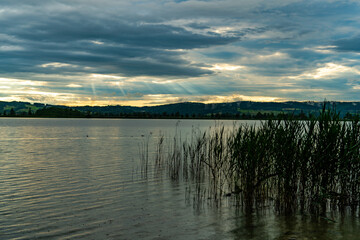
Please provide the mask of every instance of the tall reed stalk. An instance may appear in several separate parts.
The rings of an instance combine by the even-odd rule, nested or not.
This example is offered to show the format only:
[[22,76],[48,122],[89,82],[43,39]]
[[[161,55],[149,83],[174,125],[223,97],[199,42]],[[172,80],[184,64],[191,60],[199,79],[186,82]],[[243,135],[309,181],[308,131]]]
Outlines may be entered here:
[[280,121],[270,120],[263,122],[258,126],[241,125],[233,129],[227,129],[223,126],[218,126],[203,132],[194,130],[190,140],[181,141],[180,137],[174,137],[166,154],[162,150],[165,144],[163,136],[159,140],[155,167],[160,167],[165,162],[166,168],[171,179],[188,181],[196,186],[197,199],[205,199],[210,198],[219,203],[224,196],[234,196],[237,201],[238,205],[250,209],[267,205],[272,202],[276,210],[281,213],[291,214],[299,210],[304,213],[324,214],[330,209],[336,209],[342,211],[349,207],[353,212],[358,211],[360,195],[360,123],[358,118],[350,122],[341,121],[339,114],[335,109],[326,108],[325,103],[323,109],[319,116],[308,121],[298,121],[289,119]]

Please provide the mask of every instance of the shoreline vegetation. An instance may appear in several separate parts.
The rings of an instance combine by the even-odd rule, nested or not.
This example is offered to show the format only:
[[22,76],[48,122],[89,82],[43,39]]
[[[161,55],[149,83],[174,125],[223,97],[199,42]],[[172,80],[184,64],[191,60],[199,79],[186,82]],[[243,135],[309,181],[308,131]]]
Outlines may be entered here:
[[359,118],[355,118],[351,121],[341,121],[339,114],[334,108],[327,108],[325,102],[321,113],[316,117],[306,121],[296,121],[292,119],[263,121],[260,125],[242,125],[227,129],[222,125],[216,126],[204,132],[193,130],[192,134],[184,139],[178,134],[172,138],[159,137],[153,162],[146,148],[142,148],[141,160],[143,175],[147,176],[149,170],[157,174],[165,174],[174,182],[183,181],[195,186],[193,199],[199,202],[210,201],[216,204],[220,204],[222,200],[228,197],[235,200],[237,206],[241,207],[248,211],[265,208],[272,205],[279,214],[293,215],[298,213],[325,216],[328,211],[336,211],[341,213],[350,212],[355,215],[359,213],[360,187],[360,123]]
[[[324,102],[252,102],[246,101],[227,103],[208,104],[184,102],[184,103],[171,104],[148,107],[114,106],[93,106],[73,107],[49,105],[37,103],[32,104],[24,102],[0,102],[0,117],[30,117],[53,118],[128,118],[151,119],[208,119],[241,120],[272,120],[285,119],[308,120],[319,116]],[[360,102],[326,102],[327,104],[335,106],[340,113],[340,118],[344,120],[351,120],[357,118],[360,112]]]

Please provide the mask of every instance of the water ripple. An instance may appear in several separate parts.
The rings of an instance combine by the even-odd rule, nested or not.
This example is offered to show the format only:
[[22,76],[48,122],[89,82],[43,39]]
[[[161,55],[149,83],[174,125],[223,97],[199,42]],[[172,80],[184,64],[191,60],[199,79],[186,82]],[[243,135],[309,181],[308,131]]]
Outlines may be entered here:
[[[180,183],[173,185],[168,179],[157,178],[150,170],[146,179],[141,177],[139,162],[139,145],[144,139],[141,135],[149,135],[150,152],[154,151],[154,143],[160,131],[174,132],[177,120],[156,121],[150,120],[102,120],[68,119],[0,119],[0,206],[0,239],[183,239],[236,239],[236,234],[241,234],[249,239],[286,239],[278,238],[291,221],[279,219],[272,215],[253,216],[251,225],[242,215],[238,216],[234,210],[228,207],[215,211],[206,210],[200,214],[190,206],[185,196],[186,186]],[[336,223],[338,233],[345,239],[350,239],[358,233],[360,228],[358,219],[349,220],[344,224]],[[321,226],[323,238],[315,234],[320,239],[337,239],[327,229]],[[189,129],[200,122],[183,121],[184,129]],[[250,229],[243,226],[256,226],[257,235]],[[205,121],[204,126],[212,125],[213,121]]]

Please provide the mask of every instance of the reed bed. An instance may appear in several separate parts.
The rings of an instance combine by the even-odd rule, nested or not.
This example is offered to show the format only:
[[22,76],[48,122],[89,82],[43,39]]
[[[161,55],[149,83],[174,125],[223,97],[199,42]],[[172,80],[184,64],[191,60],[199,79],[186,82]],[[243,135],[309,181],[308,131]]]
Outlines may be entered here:
[[325,105],[319,116],[309,121],[283,120],[270,120],[262,122],[259,126],[240,125],[228,130],[220,125],[203,132],[194,129],[190,138],[183,140],[177,136],[166,144],[163,136],[159,138],[154,167],[159,171],[166,172],[173,181],[186,181],[192,183],[195,187],[195,195],[197,200],[210,199],[215,203],[220,203],[224,197],[233,197],[238,205],[250,210],[256,208],[272,205],[280,213],[291,214],[299,211],[303,213],[324,214],[331,209],[341,211],[349,209],[354,213],[358,212],[360,193],[360,123],[358,118],[350,122],[341,121],[338,113],[333,109],[326,109]]

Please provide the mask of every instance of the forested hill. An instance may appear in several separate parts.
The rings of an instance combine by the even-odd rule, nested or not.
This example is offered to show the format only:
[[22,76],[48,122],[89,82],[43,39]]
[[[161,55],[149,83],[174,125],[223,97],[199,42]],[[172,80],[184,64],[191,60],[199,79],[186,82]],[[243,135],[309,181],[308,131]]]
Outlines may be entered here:
[[[310,114],[317,115],[322,108],[324,102],[297,102],[293,101],[287,102],[259,102],[241,101],[241,102],[207,104],[199,103],[192,103],[188,102],[147,107],[118,106],[90,106],[72,107],[49,105],[38,103],[33,104],[25,102],[0,102],[0,116],[28,116],[51,117],[130,117],[153,118],[245,118],[271,118],[275,116],[294,114],[301,117],[307,116]],[[360,102],[328,102],[327,106],[335,106],[337,111],[339,111],[342,117],[360,114]]]

